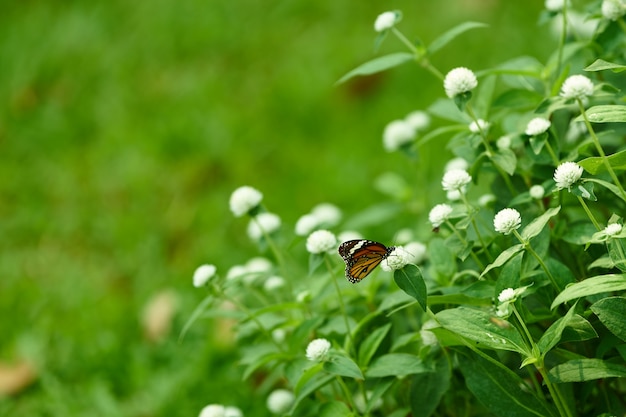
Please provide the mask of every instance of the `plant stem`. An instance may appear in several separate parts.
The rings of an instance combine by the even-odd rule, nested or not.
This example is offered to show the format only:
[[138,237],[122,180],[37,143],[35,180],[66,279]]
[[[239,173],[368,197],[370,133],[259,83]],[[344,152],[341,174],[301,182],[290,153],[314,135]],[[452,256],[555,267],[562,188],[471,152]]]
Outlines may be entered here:
[[559,293],[563,289],[558,285],[556,280],[541,257],[536,253],[530,244],[530,242],[525,240],[517,231],[518,230],[513,230],[513,233],[528,252],[535,258],[550,280],[552,284]]
[[[459,232],[449,220],[446,220],[446,224],[451,228],[453,232],[458,238],[464,246],[467,246],[468,244],[467,240],[462,236]],[[470,249],[470,254],[480,269],[484,270],[485,266],[472,249]]]
[[598,231],[602,230],[601,226],[600,225],[595,218],[591,212],[588,206],[582,197],[578,196],[577,197],[584,210]]
[[337,292],[339,302],[341,311],[344,318],[346,329],[347,337],[346,342],[349,343],[349,346],[344,346],[346,351],[350,351],[354,348],[354,344],[352,338],[351,329],[349,324],[349,320],[347,315],[341,291],[338,284],[337,280],[334,276],[333,270],[327,255],[324,255],[324,260],[332,281],[334,285]]

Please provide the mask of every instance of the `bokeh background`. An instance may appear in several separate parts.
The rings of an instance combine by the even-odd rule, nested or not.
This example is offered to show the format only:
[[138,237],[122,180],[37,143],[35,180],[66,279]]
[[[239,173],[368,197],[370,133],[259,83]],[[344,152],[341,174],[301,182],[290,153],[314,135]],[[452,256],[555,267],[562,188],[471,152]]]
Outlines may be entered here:
[[[441,83],[416,65],[410,63],[386,73],[333,85],[344,73],[379,54],[405,50],[392,36],[375,53],[373,23],[380,12],[400,8],[405,17],[398,27],[411,39],[431,40],[453,26],[468,20],[489,23],[489,28],[469,31],[435,56],[432,63],[444,73],[460,65],[479,70],[526,53],[545,61],[556,45],[547,25],[537,25],[544,1],[473,0],[340,2],[336,1],[177,0],[94,0],[46,1],[29,0],[3,2],[0,27],[0,416],[194,416],[207,403],[237,405],[247,417],[267,415],[265,400],[250,382],[241,380],[236,351],[213,319],[198,320],[181,342],[178,334],[205,293],[191,286],[192,271],[202,263],[215,263],[221,273],[259,252],[246,235],[246,220],[233,218],[228,209],[228,196],[237,186],[252,185],[265,193],[264,205],[281,216],[284,228],[291,230],[296,219],[321,201],[339,205],[348,219],[365,208],[389,198],[375,187],[376,178],[389,170],[404,178],[423,208],[437,198],[442,166],[450,156],[439,140],[423,146],[416,161],[382,151],[381,134],[386,123],[429,105],[444,94]],[[155,330],[145,323],[147,310],[163,318]],[[402,225],[410,228],[418,221],[405,216]]]

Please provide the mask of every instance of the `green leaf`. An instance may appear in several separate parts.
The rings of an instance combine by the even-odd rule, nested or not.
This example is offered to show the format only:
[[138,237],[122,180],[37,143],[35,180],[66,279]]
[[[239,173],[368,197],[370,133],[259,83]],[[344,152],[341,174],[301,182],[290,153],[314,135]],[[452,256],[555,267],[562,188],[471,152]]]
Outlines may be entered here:
[[359,353],[358,357],[360,365],[364,367],[368,365],[371,359],[382,342],[389,331],[391,327],[391,323],[389,323],[379,328],[378,328],[368,335],[366,339],[360,344],[359,349]]
[[553,367],[548,373],[550,381],[557,383],[575,382],[579,382],[612,377],[626,377],[626,369],[623,365],[611,363],[600,359],[575,359]]
[[595,178],[585,178],[585,182],[591,182],[596,183],[606,188],[615,194],[616,196],[625,201],[618,187],[613,184],[606,181]]
[[375,378],[391,376],[401,377],[406,375],[427,372],[431,371],[422,361],[418,356],[405,353],[389,353],[391,354],[384,355],[375,359],[365,374],[367,378]]
[[489,25],[482,23],[469,21],[471,22],[465,22],[447,31],[431,42],[427,50],[430,55],[434,53],[442,48],[454,39],[465,32],[472,29],[479,28],[483,28]]
[[[593,123],[603,123],[622,122],[626,122],[626,106],[620,105],[597,105],[599,106],[594,106],[586,110],[586,114],[589,121]],[[573,120],[576,121],[585,121],[582,114]]]
[[427,308],[427,292],[424,280],[420,270],[417,266],[409,264],[399,270],[394,271],[394,280],[400,289],[404,291],[409,295],[416,299],[425,312]]
[[593,182],[586,181],[575,185],[571,189],[571,193],[576,196],[584,198],[591,201],[597,201],[597,198],[592,190],[594,189]]
[[561,337],[561,342],[577,342],[591,339],[599,337],[597,333],[589,321],[579,315],[574,315],[568,323],[567,327],[565,328]]
[[537,344],[540,352],[543,357],[554,347],[560,342],[562,334],[564,330],[574,315],[576,305],[571,307],[566,315],[560,318],[547,329],[540,339]]
[[626,316],[626,298],[620,297],[611,297],[600,300],[591,306],[591,310],[597,315],[600,320],[605,326],[610,331],[622,340],[626,342],[626,323],[624,319]]
[[621,291],[626,290],[626,275],[622,274],[608,274],[589,278],[583,281],[570,285],[557,295],[551,306],[551,310],[560,304],[574,299],[607,292]]
[[501,327],[492,321],[493,316],[485,311],[463,307],[462,306],[452,309],[443,310],[436,314],[437,321],[445,328],[467,339],[477,342],[484,347],[499,350],[506,350],[518,352],[524,355],[529,355],[522,337],[515,327]]
[[353,378],[358,379],[364,379],[363,375],[360,369],[356,363],[350,358],[341,354],[333,354],[328,362],[324,362],[323,369],[331,374]]
[[307,370],[299,381],[295,388],[296,398],[289,414],[292,414],[301,401],[308,396],[322,387],[332,382],[337,376],[330,374],[324,372],[320,373],[322,367],[321,363],[316,366]]
[[503,265],[512,258],[518,253],[523,250],[523,244],[517,244],[508,248],[499,255],[493,263],[487,266],[485,270],[481,273],[481,277],[491,270],[495,268],[499,267]]
[[513,175],[515,172],[517,161],[515,154],[512,150],[508,149],[499,149],[493,154],[491,158],[492,162],[505,171],[508,175]]
[[525,227],[521,234],[521,235],[525,240],[529,240],[534,237],[538,235],[543,229],[550,219],[552,217],[559,213],[561,207],[559,206],[547,210],[540,216],[535,219]]
[[[577,163],[581,166],[588,172],[593,175],[606,171],[606,167],[604,163],[604,159],[601,157],[589,157]],[[623,150],[607,157],[606,159],[610,166],[615,170],[621,171],[626,170],[626,150]]]
[[321,417],[346,417],[355,416],[345,403],[338,401],[331,401],[323,404],[320,409],[318,415]]
[[323,264],[325,254],[317,254],[311,253],[309,257],[309,268],[308,273],[310,277],[313,273],[314,273],[317,268]]
[[447,294],[443,295],[433,295],[429,296],[428,301],[429,306],[439,305],[444,304],[464,305],[487,306],[491,305],[492,303],[490,299],[472,297],[465,294]]
[[626,66],[610,62],[600,59],[596,59],[592,64],[583,69],[586,71],[600,71],[609,69],[615,73],[621,72],[626,70]]
[[503,290],[507,288],[519,288],[520,286],[522,261],[524,256],[524,252],[518,252],[513,258],[508,261],[500,271],[496,283],[495,290],[495,294],[491,294],[497,296]]
[[473,353],[459,360],[459,365],[465,379],[467,387],[478,400],[495,415],[499,416],[516,417],[555,417],[555,411],[542,399],[536,395],[533,389],[519,389],[528,385],[517,375],[503,365],[490,361]]
[[414,417],[430,417],[440,403],[442,397],[448,390],[450,386],[451,372],[449,360],[447,356],[441,356],[435,364],[435,371],[416,375],[412,378],[410,399],[412,415]]
[[379,57],[369,61],[359,66],[346,74],[337,81],[335,85],[340,84],[356,76],[368,75],[383,71],[400,65],[404,63],[415,59],[414,54],[403,52],[394,53]]
[[547,132],[545,132],[541,134],[536,136],[531,136],[529,140],[529,142],[533,151],[535,155],[539,155],[544,146],[547,141],[549,136]]

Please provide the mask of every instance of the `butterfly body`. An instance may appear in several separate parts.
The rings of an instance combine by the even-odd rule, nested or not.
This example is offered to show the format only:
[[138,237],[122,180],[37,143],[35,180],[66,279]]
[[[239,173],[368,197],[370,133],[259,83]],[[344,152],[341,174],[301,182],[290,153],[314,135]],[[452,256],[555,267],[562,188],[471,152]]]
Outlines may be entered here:
[[344,242],[339,247],[338,251],[346,264],[345,275],[349,282],[354,283],[359,282],[372,272],[372,270],[382,262],[396,247],[387,247],[381,243],[374,241],[363,239],[357,239]]

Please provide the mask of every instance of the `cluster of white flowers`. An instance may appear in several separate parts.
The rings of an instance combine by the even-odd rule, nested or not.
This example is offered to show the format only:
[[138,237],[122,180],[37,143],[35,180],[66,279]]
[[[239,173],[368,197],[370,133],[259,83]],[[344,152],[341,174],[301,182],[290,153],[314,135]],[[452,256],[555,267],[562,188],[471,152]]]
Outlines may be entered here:
[[209,280],[211,278],[215,275],[216,271],[216,266],[211,264],[203,264],[197,268],[194,272],[193,277],[193,283],[194,287],[201,287],[205,285]]
[[566,0],[545,0],[545,8],[549,11],[553,12],[557,12],[561,11],[564,7],[566,2]]
[[264,290],[269,293],[274,291],[285,286],[285,279],[279,276],[274,275],[269,277],[264,281],[263,286]]
[[341,221],[342,213],[340,209],[334,205],[329,203],[323,203],[314,207],[311,212],[302,216],[297,220],[295,228],[295,233],[300,236],[306,236],[319,227],[332,227],[337,225]]
[[527,125],[525,132],[526,135],[531,136],[537,136],[542,134],[546,132],[550,127],[551,123],[548,119],[541,117],[536,117],[531,120]]
[[429,213],[429,221],[435,229],[445,222],[449,217],[453,210],[451,206],[447,204],[439,204],[434,206]]
[[589,96],[593,95],[594,86],[592,81],[587,77],[583,75],[572,75],[566,79],[562,86],[560,95],[566,99],[584,99]]
[[200,412],[199,417],[243,417],[243,413],[239,408],[231,406],[225,406],[218,404],[211,404],[204,407]]
[[412,263],[414,256],[410,253],[405,250],[402,246],[396,246],[389,254],[381,263],[381,268],[386,271],[393,271],[401,269],[408,264]]
[[295,395],[291,391],[284,389],[277,389],[272,391],[268,397],[266,404],[269,411],[273,413],[282,415],[287,413],[292,406],[295,400]]
[[263,196],[261,192],[254,188],[249,186],[243,186],[236,189],[231,195],[229,203],[231,212],[237,217],[240,217],[246,214],[250,214],[255,209],[259,206],[262,200]]
[[464,67],[458,67],[448,72],[444,79],[444,89],[448,98],[454,98],[455,96],[469,92],[475,88],[478,84],[476,76],[472,71]]
[[494,223],[494,229],[498,232],[507,235],[517,229],[521,226],[521,217],[520,213],[516,210],[511,208],[506,208],[501,210],[495,215],[493,223]]
[[427,257],[427,247],[423,243],[414,241],[410,242],[403,246],[405,252],[407,252],[409,256],[409,263],[414,264],[421,264]]
[[281,220],[279,216],[273,213],[263,212],[251,219],[248,225],[247,233],[251,240],[257,241],[261,239],[265,234],[269,235],[277,231],[281,225]]
[[608,225],[605,227],[604,232],[609,237],[617,235],[622,232],[622,225],[618,223],[612,223]]
[[524,286],[516,289],[511,288],[507,288],[501,291],[498,296],[498,300],[499,304],[496,310],[496,315],[500,317],[507,317],[511,312],[510,307],[517,299],[521,295],[527,290],[528,286]]
[[374,28],[376,32],[382,32],[391,28],[397,23],[399,22],[401,16],[399,12],[395,11],[387,11],[377,16],[374,24]]
[[444,191],[455,191],[459,192],[464,193],[467,185],[471,182],[472,178],[466,170],[460,169],[453,169],[446,172],[443,177],[441,183]]
[[430,124],[430,117],[426,112],[420,111],[415,111],[410,113],[403,119],[394,120],[387,124],[383,132],[383,145],[386,151],[391,152],[395,151],[411,143],[414,139],[417,133],[428,128]]
[[228,271],[226,277],[227,280],[234,280],[242,278],[246,284],[251,284],[258,276],[269,274],[273,267],[272,263],[267,258],[261,257],[253,257],[244,265],[233,265]]
[[583,168],[575,162],[564,162],[557,167],[554,173],[553,178],[556,184],[557,189],[559,190],[567,188],[569,190],[581,177],[583,172]]
[[309,343],[306,349],[306,356],[309,361],[314,361],[318,362],[323,360],[326,358],[331,347],[331,343],[326,339],[322,338],[317,338],[319,339],[315,339]]
[[473,133],[478,134],[482,133],[483,134],[487,132],[490,126],[490,123],[482,119],[477,119],[476,121],[472,121],[468,126],[469,130]]
[[331,232],[327,230],[317,230],[309,235],[307,239],[306,244],[307,251],[313,254],[320,254],[329,252],[335,249],[337,244],[337,239],[335,235]]
[[602,14],[604,18],[614,21],[616,21],[623,16],[626,12],[626,2],[623,0],[603,0],[601,8]]
[[511,147],[512,141],[511,137],[507,135],[503,135],[496,140],[496,144],[497,148],[501,150],[504,149],[510,149]]
[[529,195],[534,199],[538,199],[536,200],[543,198],[545,194],[545,190],[543,186],[539,185],[533,185],[529,190]]

